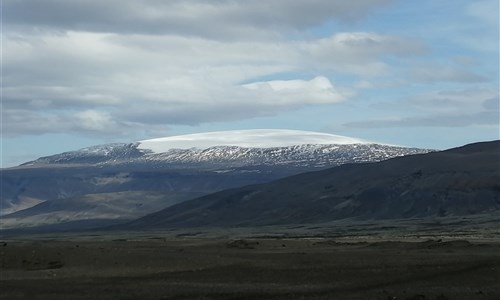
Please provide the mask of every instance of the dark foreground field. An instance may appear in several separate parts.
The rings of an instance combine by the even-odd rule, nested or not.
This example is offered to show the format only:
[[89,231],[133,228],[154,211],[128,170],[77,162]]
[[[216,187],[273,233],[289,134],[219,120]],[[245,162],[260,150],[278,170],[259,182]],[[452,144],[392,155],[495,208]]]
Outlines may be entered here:
[[381,240],[340,240],[316,238],[304,239],[263,238],[257,239],[165,238],[157,236],[114,240],[95,237],[51,240],[43,239],[29,241],[11,240],[2,241],[0,245],[1,264],[0,299],[500,299],[500,243],[492,241],[438,240],[385,241]]

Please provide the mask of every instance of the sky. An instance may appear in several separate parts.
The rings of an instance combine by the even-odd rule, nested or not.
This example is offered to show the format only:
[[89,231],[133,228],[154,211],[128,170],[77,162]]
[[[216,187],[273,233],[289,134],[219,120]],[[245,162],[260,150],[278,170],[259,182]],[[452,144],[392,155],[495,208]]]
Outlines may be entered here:
[[1,167],[9,167],[44,156],[104,143],[127,142],[191,133],[225,130],[270,128],[304,130],[336,134],[391,144],[436,149],[445,149],[479,141],[499,139],[499,0],[423,0],[419,1],[389,0],[214,0],[210,1],[194,0],[1,0],[1,87]]

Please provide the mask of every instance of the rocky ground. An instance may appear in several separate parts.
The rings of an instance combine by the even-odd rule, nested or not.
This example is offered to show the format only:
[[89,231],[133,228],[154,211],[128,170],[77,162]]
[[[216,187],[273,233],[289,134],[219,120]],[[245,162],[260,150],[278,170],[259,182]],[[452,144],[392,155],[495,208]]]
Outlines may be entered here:
[[158,234],[135,236],[122,235],[113,237],[101,234],[82,235],[20,239],[3,239],[0,243],[0,299],[500,299],[500,241],[426,238],[396,239],[366,238],[351,239],[326,237],[300,238],[266,237],[254,238],[220,238],[179,236],[175,237]]

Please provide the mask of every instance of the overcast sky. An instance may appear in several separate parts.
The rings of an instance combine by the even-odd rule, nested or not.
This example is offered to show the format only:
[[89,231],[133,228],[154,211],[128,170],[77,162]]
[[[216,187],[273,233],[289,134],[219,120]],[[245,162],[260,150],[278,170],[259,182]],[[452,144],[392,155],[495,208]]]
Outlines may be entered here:
[[42,156],[109,142],[124,142],[189,133],[220,130],[262,128],[281,128],[319,131],[393,144],[442,149],[477,141],[499,139],[499,0],[424,0],[418,1],[374,0],[204,0],[2,0],[2,167],[8,167]]

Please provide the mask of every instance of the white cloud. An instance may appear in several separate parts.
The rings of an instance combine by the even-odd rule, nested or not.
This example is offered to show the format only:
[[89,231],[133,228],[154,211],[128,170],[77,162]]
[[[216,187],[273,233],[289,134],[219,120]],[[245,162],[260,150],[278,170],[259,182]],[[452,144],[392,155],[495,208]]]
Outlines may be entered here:
[[[339,33],[325,39],[313,39],[307,42],[280,39],[273,41],[238,41],[228,42],[169,35],[125,35],[114,33],[94,33],[69,31],[64,33],[32,35],[7,34],[4,41],[4,57],[9,57],[4,64],[4,106],[19,118],[27,117],[19,128],[6,127],[14,133],[38,132],[40,128],[29,128],[29,117],[42,120],[46,132],[60,132],[61,128],[85,132],[101,130],[103,134],[114,134],[121,125],[133,123],[135,127],[181,124],[191,125],[217,121],[230,121],[261,116],[268,116],[310,105],[329,104],[350,99],[356,92],[347,87],[336,85],[320,74],[334,70],[345,73],[380,75],[389,69],[381,60],[386,55],[412,55],[421,51],[421,44],[402,38],[370,33]],[[293,80],[252,83],[257,78],[268,77],[274,74],[310,70],[310,65],[315,66],[314,75]],[[95,121],[97,125],[87,122],[85,126],[75,125],[79,118],[71,120],[65,117],[68,113],[74,114],[83,111],[101,112],[100,119]],[[51,121],[44,121],[48,115]]]
[[87,110],[80,112],[75,113],[76,123],[81,128],[85,130],[96,131],[105,131],[107,128],[116,127],[109,114],[105,112],[93,110]]
[[322,104],[338,102],[347,99],[338,92],[337,92],[329,80],[321,75],[308,81],[306,80],[276,80],[264,82],[258,82],[242,85],[248,89],[257,92],[257,96],[267,102],[272,102],[275,106],[278,102],[282,104],[287,103]]
[[[22,1],[5,0],[5,8],[9,13],[4,21],[7,29],[3,42],[4,59],[4,132],[8,135],[71,132],[89,135],[117,136],[121,134],[132,135],[139,131],[147,131],[145,135],[156,135],[170,125],[195,125],[212,122],[227,122],[266,116],[270,116],[315,105],[331,105],[352,99],[359,89],[374,87],[373,80],[386,78],[393,70],[387,59],[400,60],[427,52],[426,47],[417,39],[373,32],[333,32],[328,36],[316,37],[304,31],[331,21],[350,22],[361,18],[390,2],[385,0],[338,1],[334,0],[292,1],[281,0],[259,1],[185,1],[93,0],[64,2],[54,0]],[[352,76],[355,84],[337,83],[331,73]],[[276,80],[278,74],[287,74],[287,80]]]

